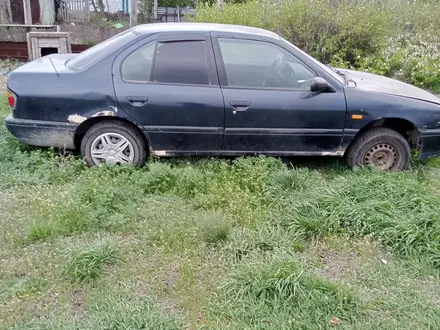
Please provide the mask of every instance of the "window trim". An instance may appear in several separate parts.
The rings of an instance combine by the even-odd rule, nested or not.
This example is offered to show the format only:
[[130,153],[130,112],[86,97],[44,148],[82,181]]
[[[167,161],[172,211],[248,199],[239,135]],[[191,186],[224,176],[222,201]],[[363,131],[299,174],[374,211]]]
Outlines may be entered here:
[[[123,50],[118,56],[113,63],[114,71],[117,75],[120,82],[127,84],[157,85],[178,86],[189,86],[211,88],[219,88],[219,81],[211,37],[210,37],[209,33],[187,32],[161,32],[150,36],[135,43]],[[207,61],[209,73],[210,83],[209,85],[199,84],[170,83],[164,82],[151,82],[151,76],[155,65],[157,49],[159,42],[184,42],[187,41],[205,41],[205,53],[207,57]],[[155,49],[153,57],[152,69],[150,72],[149,81],[138,81],[122,80],[122,64],[129,55],[135,51],[151,42],[155,42]]]
[[259,42],[269,44],[279,48],[283,50],[295,58],[306,68],[311,72],[315,74],[315,78],[320,75],[312,68],[303,62],[304,61],[287,49],[276,43],[264,38],[255,38],[247,36],[226,35],[220,34],[212,36],[214,40],[213,44],[214,46],[214,54],[216,58],[220,83],[221,88],[228,89],[258,90],[279,91],[300,91],[304,92],[304,89],[296,88],[269,87],[249,86],[230,86],[229,83],[226,72],[226,68],[221,50],[219,39],[224,39],[241,40],[255,42]]
[[[87,70],[103,61],[112,55],[116,58],[122,51],[133,46],[134,45],[143,40],[142,34],[141,34],[133,29],[129,29],[121,32],[103,41],[102,43],[112,40],[114,40],[121,36],[125,35],[129,35],[131,33],[135,35],[132,39],[125,44],[121,44],[118,48],[113,50],[113,51],[102,54],[96,57],[90,62],[80,67],[70,67],[72,59],[68,59],[64,64],[66,68],[75,72],[81,72]],[[101,44],[99,43],[94,46],[89,48],[90,49]],[[84,53],[88,50],[87,49]],[[77,55],[80,56],[81,54]]]
[[[158,38],[156,45],[156,50],[153,57],[153,63],[152,68],[149,79],[151,84],[180,85],[189,86],[187,85],[200,86],[211,86],[212,76],[212,71],[209,59],[208,50],[208,43],[206,39],[198,39],[194,40],[194,38],[181,38],[183,39],[177,38],[178,39],[173,38],[167,39],[169,38]],[[184,43],[187,42],[202,42],[204,43],[206,62],[208,72],[209,82],[208,84],[195,84],[177,83],[169,82],[151,81],[151,76],[154,71],[156,64],[156,60],[157,48],[159,44],[178,43]]]
[[[157,40],[151,40],[153,41],[149,41],[134,49],[125,56],[124,57],[121,61],[119,67],[119,73],[121,81],[125,83],[136,84],[144,84],[149,82],[151,78],[151,74],[155,60],[157,48]],[[123,64],[130,55],[142,48],[152,43],[156,44],[154,45],[153,56],[150,70],[148,79],[147,81],[131,80],[127,80],[123,78],[122,68]]]

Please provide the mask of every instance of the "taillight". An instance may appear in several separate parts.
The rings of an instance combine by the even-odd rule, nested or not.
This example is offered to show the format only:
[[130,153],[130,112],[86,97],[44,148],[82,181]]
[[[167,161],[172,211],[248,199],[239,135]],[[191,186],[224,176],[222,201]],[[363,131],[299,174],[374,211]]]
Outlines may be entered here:
[[7,91],[6,95],[10,106],[12,107],[10,108],[14,108],[16,103],[16,99],[14,94],[8,91]]

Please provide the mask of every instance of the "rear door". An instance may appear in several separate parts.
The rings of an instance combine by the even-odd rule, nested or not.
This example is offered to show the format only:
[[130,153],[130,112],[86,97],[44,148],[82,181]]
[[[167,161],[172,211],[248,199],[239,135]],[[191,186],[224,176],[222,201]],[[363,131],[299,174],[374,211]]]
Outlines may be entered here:
[[222,145],[224,129],[224,105],[214,61],[212,44],[209,34],[199,33],[183,33],[175,34],[164,33],[147,38],[126,49],[116,59],[113,65],[113,71],[115,92],[122,110],[142,126],[150,141],[152,148],[157,155],[174,154],[192,154],[212,152],[220,150]]

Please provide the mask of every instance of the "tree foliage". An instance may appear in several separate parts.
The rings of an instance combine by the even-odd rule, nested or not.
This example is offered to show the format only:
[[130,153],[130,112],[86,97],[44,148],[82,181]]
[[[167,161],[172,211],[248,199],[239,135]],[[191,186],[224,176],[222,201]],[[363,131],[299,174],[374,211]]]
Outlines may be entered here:
[[200,22],[213,22],[246,25],[268,29],[278,33],[321,61],[343,67],[360,68],[374,72],[386,74],[426,88],[440,90],[440,71],[438,66],[440,62],[440,55],[435,46],[438,42],[437,34],[440,29],[440,4],[435,0],[414,1],[400,0],[251,0],[245,3],[225,3],[221,8],[207,3],[199,4],[194,20]]

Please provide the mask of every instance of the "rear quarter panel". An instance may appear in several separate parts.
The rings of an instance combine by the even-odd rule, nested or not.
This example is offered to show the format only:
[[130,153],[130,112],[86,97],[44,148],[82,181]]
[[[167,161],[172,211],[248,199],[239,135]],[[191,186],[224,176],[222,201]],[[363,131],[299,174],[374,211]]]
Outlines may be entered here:
[[20,118],[26,119],[68,122],[71,115],[76,115],[86,117],[90,116],[98,112],[111,110],[111,106],[117,105],[114,95],[110,70],[106,70],[105,67],[100,67],[99,70],[95,69],[79,72],[69,72],[67,69],[58,73],[58,75],[54,72],[12,72],[8,78],[8,86],[17,96],[17,106],[15,110],[15,115]]

